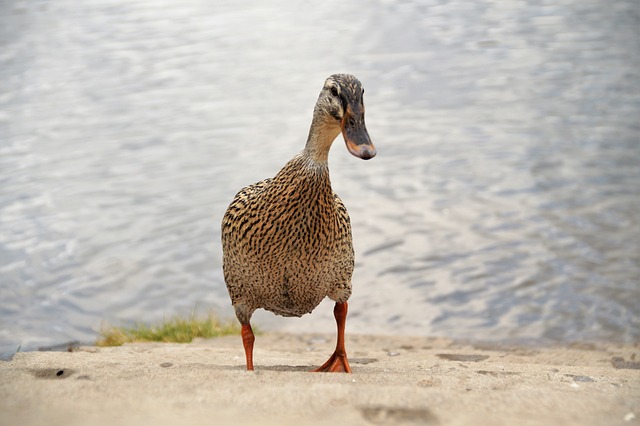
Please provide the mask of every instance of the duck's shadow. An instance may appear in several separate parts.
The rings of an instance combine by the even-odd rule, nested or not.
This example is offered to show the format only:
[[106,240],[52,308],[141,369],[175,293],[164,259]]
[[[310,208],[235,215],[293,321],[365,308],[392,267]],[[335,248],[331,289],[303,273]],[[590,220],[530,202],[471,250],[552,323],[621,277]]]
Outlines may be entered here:
[[[289,365],[276,365],[264,366],[256,365],[254,371],[254,372],[258,373],[261,371],[289,372],[312,372],[318,366],[304,365],[293,366]],[[225,370],[229,370],[246,371],[246,367],[237,365],[225,365],[218,368]]]
[[[254,372],[266,371],[289,372],[313,372],[320,365],[272,365],[266,366],[256,365]],[[351,365],[365,365],[377,362],[379,360],[375,358],[355,358],[351,359]],[[215,368],[222,370],[227,370],[246,371],[246,367],[243,365],[222,365]]]

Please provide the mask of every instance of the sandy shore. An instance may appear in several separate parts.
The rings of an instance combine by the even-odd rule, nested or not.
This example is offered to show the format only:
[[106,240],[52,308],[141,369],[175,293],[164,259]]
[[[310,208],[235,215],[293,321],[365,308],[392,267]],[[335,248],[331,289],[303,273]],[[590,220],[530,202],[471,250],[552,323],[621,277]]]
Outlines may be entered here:
[[354,374],[308,373],[310,369],[324,362],[333,349],[333,335],[266,334],[257,338],[255,354],[256,372],[245,372],[240,338],[236,336],[195,342],[191,344],[138,344],[112,348],[81,347],[69,352],[41,352],[19,353],[10,361],[0,363],[0,423],[20,425],[170,425],[270,424],[275,425],[414,424],[463,425],[640,425],[640,345],[586,345],[556,348],[530,348],[472,345],[441,339],[350,335],[346,341]]

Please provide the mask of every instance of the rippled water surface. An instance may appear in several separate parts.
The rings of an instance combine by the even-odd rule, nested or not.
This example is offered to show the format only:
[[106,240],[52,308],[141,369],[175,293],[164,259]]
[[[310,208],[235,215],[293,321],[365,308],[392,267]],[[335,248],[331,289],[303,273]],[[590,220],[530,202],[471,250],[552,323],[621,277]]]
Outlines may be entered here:
[[[232,2],[120,0],[81,2],[0,2],[0,349],[3,353],[71,340],[92,341],[102,322],[151,321],[195,309],[233,315],[221,272],[220,218],[238,188],[272,175],[304,145],[315,101],[325,78],[336,71],[356,74],[366,87],[367,125],[379,155],[367,163],[348,155],[340,136],[329,156],[333,185],[351,211],[357,260],[348,332],[436,335],[487,340],[562,342],[577,340],[639,341],[640,329],[640,4],[636,1],[382,1],[364,6],[354,1],[327,1],[305,8],[283,1]],[[334,332],[331,303],[325,302],[312,314],[296,320],[257,313],[254,320],[268,329]]]

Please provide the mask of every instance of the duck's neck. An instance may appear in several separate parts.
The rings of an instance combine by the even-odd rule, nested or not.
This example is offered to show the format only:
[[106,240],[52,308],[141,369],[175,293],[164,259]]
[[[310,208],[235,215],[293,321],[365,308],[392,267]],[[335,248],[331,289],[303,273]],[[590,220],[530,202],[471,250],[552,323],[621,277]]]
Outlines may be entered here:
[[305,148],[304,147],[303,154],[311,160],[318,163],[327,164],[329,151],[333,142],[340,133],[340,127],[333,122],[323,119],[324,117],[318,115],[314,115]]

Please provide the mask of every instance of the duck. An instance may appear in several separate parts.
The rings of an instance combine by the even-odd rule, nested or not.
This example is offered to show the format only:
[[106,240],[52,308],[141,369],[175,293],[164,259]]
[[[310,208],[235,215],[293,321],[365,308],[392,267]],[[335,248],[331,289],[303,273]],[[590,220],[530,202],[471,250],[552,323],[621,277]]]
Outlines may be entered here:
[[236,317],[240,323],[247,370],[254,371],[253,354],[255,336],[250,323],[253,313],[260,308],[285,317],[298,317],[310,313],[327,297],[335,302],[333,313],[337,327],[337,338],[335,351],[324,364],[312,371],[321,372],[351,372],[345,347],[345,328],[355,256],[353,246],[350,218],[343,202],[332,190],[328,164],[329,151],[335,139],[342,133],[348,152],[364,161],[373,158],[377,152],[365,126],[364,90],[360,81],[351,74],[333,74],[326,79],[314,108],[310,129],[304,149],[290,160],[275,176],[242,188],[235,196],[224,214],[222,222],[223,274]]

